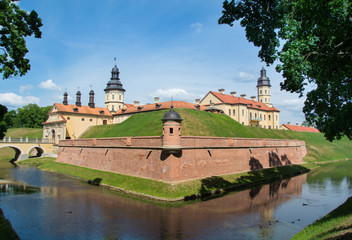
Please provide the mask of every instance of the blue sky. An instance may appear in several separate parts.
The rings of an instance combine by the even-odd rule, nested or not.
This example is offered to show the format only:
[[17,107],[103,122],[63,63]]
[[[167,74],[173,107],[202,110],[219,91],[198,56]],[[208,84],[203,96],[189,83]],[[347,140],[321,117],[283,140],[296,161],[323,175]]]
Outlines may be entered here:
[[[31,70],[24,76],[0,81],[0,103],[13,110],[30,103],[35,103],[41,106],[51,105],[55,102],[62,102],[64,91],[69,93],[69,103],[74,103],[77,90],[82,92],[82,104],[88,105],[88,93],[92,88],[95,92],[95,101],[97,106],[104,106],[104,89],[111,76],[111,69],[115,65],[114,58],[120,71],[120,78],[125,90],[125,103],[139,101],[143,104],[154,102],[154,97],[160,97],[160,101],[179,100],[194,102],[194,98],[201,98],[210,90],[216,91],[221,88],[225,88],[225,94],[235,90],[238,95],[245,93],[247,97],[256,96],[256,82],[264,65],[257,56],[258,49],[246,40],[245,32],[237,23],[232,27],[216,24],[222,12],[222,0],[191,0],[187,1],[175,0],[162,1],[158,0],[73,0],[69,1],[55,0],[23,0],[19,3],[21,8],[29,11],[34,9],[39,15],[43,23],[41,39],[27,38]],[[280,110],[281,124],[289,121],[301,123],[304,119],[302,111],[304,99],[295,94],[281,91],[279,85],[283,80],[280,74],[276,73],[274,66],[266,67],[272,86],[272,104]]]

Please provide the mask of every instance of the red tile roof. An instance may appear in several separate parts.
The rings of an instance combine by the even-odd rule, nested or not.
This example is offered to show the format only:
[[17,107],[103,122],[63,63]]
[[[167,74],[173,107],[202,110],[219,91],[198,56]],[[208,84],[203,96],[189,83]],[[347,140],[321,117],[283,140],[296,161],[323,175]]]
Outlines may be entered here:
[[[168,102],[161,102],[157,104],[151,104],[136,106],[129,104],[124,104],[127,106],[124,108],[120,109],[115,113],[112,115],[117,115],[132,114],[141,112],[145,112],[158,110],[167,109],[171,108],[172,103],[174,108],[186,108],[193,109],[197,110],[197,104],[194,104],[182,101],[170,101]],[[200,109],[198,110],[203,110],[207,108],[207,107],[200,105]]]
[[[56,106],[57,110],[57,112],[62,112],[80,114],[98,115],[101,116],[112,116],[108,109],[99,107],[92,108],[88,106],[84,106],[78,107],[75,105],[65,105],[61,103],[55,103],[54,106]],[[77,111],[76,111],[73,109],[77,109]],[[49,114],[51,113],[53,112],[49,112]]]
[[260,110],[269,111],[273,111],[280,112],[279,110],[274,107],[269,107],[263,103],[262,102],[254,101],[252,100],[239,97],[235,97],[231,95],[219,93],[219,92],[210,91],[209,93],[213,94],[216,97],[223,103],[228,104],[240,104],[247,105],[248,108],[258,109]]
[[318,133],[321,132],[317,129],[313,127],[308,127],[293,125],[283,124],[283,126],[292,131],[308,132],[313,132]]

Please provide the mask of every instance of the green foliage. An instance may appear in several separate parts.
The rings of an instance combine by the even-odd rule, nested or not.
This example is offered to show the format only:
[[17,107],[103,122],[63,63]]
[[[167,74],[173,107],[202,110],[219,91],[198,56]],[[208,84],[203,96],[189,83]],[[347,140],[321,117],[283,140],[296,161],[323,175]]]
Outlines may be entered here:
[[51,106],[43,107],[39,107],[38,105],[34,104],[29,104],[25,106],[17,109],[17,112],[13,110],[8,112],[4,117],[4,121],[6,122],[8,127],[15,128],[23,128],[21,127],[30,128],[42,128],[42,122],[43,122],[47,119]]
[[4,116],[4,120],[6,123],[8,128],[11,128],[15,126],[19,126],[19,123],[15,122],[17,121],[16,115],[16,111],[14,110],[10,110],[12,111],[8,111]]
[[19,8],[12,0],[0,0],[0,48],[3,52],[0,56],[0,73],[2,73],[4,79],[20,74],[20,76],[25,75],[30,68],[29,60],[24,57],[28,51],[26,44],[25,37],[34,35],[35,38],[41,38],[41,32],[39,28],[42,26],[41,20],[35,11],[28,12]]
[[[303,110],[307,120],[325,134],[328,140],[340,139],[344,135],[352,140],[352,79],[350,73],[352,69],[352,23],[351,19],[352,9],[352,2],[347,0],[320,1],[312,0],[285,0],[253,1],[247,0],[226,2],[223,3],[223,16],[219,19],[219,23],[232,25],[234,21],[240,20],[241,26],[245,28],[248,41],[252,42],[255,46],[260,47],[259,57],[269,65],[278,59],[281,63],[276,66],[276,70],[282,73],[285,80],[281,84],[281,88],[287,91],[298,93],[302,96],[306,85],[310,83],[316,88],[308,93],[306,102]],[[280,42],[284,43],[281,49]]]
[[4,137],[7,130],[7,126],[5,121],[4,120],[4,116],[6,115],[7,111],[7,107],[0,104],[0,139],[2,139]]

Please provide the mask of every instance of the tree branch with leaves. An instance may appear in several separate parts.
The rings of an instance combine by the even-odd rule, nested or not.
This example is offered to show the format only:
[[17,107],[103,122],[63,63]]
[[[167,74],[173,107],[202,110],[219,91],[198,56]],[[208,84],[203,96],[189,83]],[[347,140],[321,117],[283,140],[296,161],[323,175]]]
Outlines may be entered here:
[[309,123],[317,127],[325,136],[330,141],[346,136],[352,141],[352,77],[351,73],[352,67],[352,2],[347,0],[271,0],[263,1],[257,0],[227,1],[223,2],[223,15],[219,20],[219,24],[227,24],[232,26],[234,21],[240,21],[241,26],[245,28],[247,40],[260,48],[258,55],[267,65],[271,65],[278,61],[276,68],[277,72],[282,73],[284,80],[280,85],[282,89],[294,93],[299,93],[301,98],[309,83],[315,86],[307,95],[303,111]]
[[28,51],[26,44],[25,38],[34,35],[35,38],[41,38],[41,34],[40,27],[42,26],[42,22],[35,11],[28,12],[19,8],[15,2],[19,1],[4,0],[0,0],[0,48],[2,51],[0,54],[0,73],[2,73],[3,79],[6,79],[16,75],[24,76],[30,69],[29,59],[25,58]]

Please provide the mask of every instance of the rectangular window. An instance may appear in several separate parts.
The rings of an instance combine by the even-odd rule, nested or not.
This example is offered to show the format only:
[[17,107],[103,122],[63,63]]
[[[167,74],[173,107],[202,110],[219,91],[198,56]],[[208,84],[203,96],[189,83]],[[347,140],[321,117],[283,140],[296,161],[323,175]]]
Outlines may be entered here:
[[268,118],[269,122],[271,119],[271,115],[269,115]]
[[173,128],[169,128],[171,129],[168,131],[170,131],[170,135],[174,134],[173,133]]
[[242,116],[244,116],[244,110],[242,110]]
[[231,109],[229,109],[229,116],[231,116]]
[[264,115],[264,120],[266,120],[266,115]]
[[235,110],[233,110],[233,116],[235,116]]

